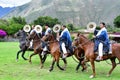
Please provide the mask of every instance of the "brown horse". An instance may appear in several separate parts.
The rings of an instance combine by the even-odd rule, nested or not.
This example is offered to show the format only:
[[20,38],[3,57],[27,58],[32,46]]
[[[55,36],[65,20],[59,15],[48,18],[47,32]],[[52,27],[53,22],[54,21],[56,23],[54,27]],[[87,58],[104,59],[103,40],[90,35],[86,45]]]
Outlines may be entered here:
[[[95,69],[95,65],[94,61],[96,60],[97,54],[94,53],[94,44],[91,40],[87,39],[84,35],[80,34],[78,34],[77,41],[78,39],[79,47],[80,47],[85,51],[84,56],[85,54],[85,58],[83,62],[84,63],[88,61],[90,61],[92,68],[93,74],[89,77],[91,78],[95,77],[96,74]],[[112,45],[112,54],[105,55],[103,56],[103,60],[105,60],[110,59],[112,64],[112,68],[110,70],[108,74],[109,77],[110,75],[116,66],[117,65],[115,61],[116,57],[120,62],[120,44],[116,43],[115,43],[113,44]]]
[[42,69],[43,65],[44,61],[45,62],[47,55],[44,55],[43,58],[41,54],[42,50],[41,45],[42,47],[41,42],[41,34],[37,33],[35,32],[37,31],[33,31],[32,34],[29,35],[28,40],[30,40],[30,42],[33,38],[33,45],[34,53],[31,54],[29,58],[29,62],[31,63],[31,60],[32,56],[37,55],[35,54],[39,54],[40,59],[41,63],[40,62],[41,66]]
[[[50,52],[53,57],[52,65],[51,66],[49,70],[50,71],[52,71],[54,66],[55,62],[57,62],[57,65],[60,70],[65,70],[66,68],[67,63],[66,59],[62,59],[64,63],[64,68],[61,68],[59,65],[59,60],[61,56],[60,47],[59,42],[56,40],[55,39],[53,35],[51,34],[49,34],[45,36],[40,40],[45,41],[47,41],[45,40],[50,41],[48,43],[48,47]],[[78,53],[84,52],[82,51],[84,50],[79,50],[78,52],[78,48],[75,48],[75,52],[76,54],[75,55],[79,61],[79,63],[76,69],[76,71],[78,71],[80,64],[81,66],[81,61],[84,59],[80,57],[82,56]],[[83,65],[82,67],[83,67],[82,71],[84,71],[86,69]],[[70,54],[66,57],[72,56],[73,54],[68,53]],[[79,49],[80,49],[80,48],[79,47]]]

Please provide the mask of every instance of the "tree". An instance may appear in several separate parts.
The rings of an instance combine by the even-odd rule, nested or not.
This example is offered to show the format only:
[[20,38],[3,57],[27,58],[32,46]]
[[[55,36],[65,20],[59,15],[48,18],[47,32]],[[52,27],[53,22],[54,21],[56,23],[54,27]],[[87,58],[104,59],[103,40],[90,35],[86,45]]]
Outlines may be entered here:
[[42,16],[38,17],[35,21],[34,19],[34,24],[37,25],[45,26],[43,25],[48,24],[50,28],[51,27],[52,27],[56,24],[60,24],[62,22],[59,22],[57,18],[53,18],[48,16]]
[[2,20],[1,18],[0,23],[0,29],[1,29],[7,32],[8,35],[12,35],[18,31],[18,30],[23,28],[23,27],[26,23],[25,18],[19,17],[13,17],[8,20]]
[[26,23],[25,18],[23,18],[19,16],[20,17],[13,17],[9,20],[10,24],[15,24],[13,23],[25,25]]
[[70,31],[73,31],[74,27],[73,28],[73,24],[68,24],[67,26]]
[[118,16],[114,19],[114,23],[115,27],[120,28],[120,15]]

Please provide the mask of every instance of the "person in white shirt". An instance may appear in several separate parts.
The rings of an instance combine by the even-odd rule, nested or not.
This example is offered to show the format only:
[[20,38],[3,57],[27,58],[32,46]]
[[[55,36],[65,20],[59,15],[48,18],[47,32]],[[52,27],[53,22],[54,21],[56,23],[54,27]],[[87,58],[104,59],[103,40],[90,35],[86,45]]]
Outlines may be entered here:
[[[51,33],[51,29],[48,25],[47,23],[45,26],[46,32],[45,30],[45,35],[43,37],[50,33]],[[41,55],[45,55],[47,50],[47,47],[45,43],[43,43],[42,48],[43,46],[43,50]]]
[[[29,48],[32,49],[33,49],[33,39],[32,41],[31,39]],[[30,34],[32,34],[35,30],[34,31],[35,25],[32,25],[32,31],[31,29]]]

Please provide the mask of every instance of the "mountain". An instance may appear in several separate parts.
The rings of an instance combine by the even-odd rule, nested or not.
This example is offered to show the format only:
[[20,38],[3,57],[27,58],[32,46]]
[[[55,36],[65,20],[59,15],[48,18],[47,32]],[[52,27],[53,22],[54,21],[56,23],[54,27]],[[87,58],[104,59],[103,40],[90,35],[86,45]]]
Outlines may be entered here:
[[15,8],[12,8],[8,7],[4,8],[0,6],[0,18],[1,18],[7,14],[12,10]]
[[92,22],[92,21],[97,23],[97,24],[102,21],[103,21],[109,24],[113,24],[113,21],[116,16],[120,15],[120,0],[32,0],[31,2],[26,4],[22,6],[17,7],[17,8],[3,18],[9,18],[13,16],[20,16],[25,17],[28,23],[29,23],[36,19],[40,16],[50,16],[55,18],[55,17],[59,19],[62,23],[71,23],[78,26],[85,26],[88,24],[86,23]]

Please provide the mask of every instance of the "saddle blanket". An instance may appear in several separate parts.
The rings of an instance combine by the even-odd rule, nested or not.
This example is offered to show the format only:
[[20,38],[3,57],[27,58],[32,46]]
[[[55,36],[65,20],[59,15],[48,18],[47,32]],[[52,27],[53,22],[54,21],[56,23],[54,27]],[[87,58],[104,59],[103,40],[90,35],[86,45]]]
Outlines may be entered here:
[[[104,55],[112,54],[112,44],[110,44],[110,48],[108,53],[105,53],[103,50],[103,55]],[[95,54],[98,54],[98,52],[95,52]]]

